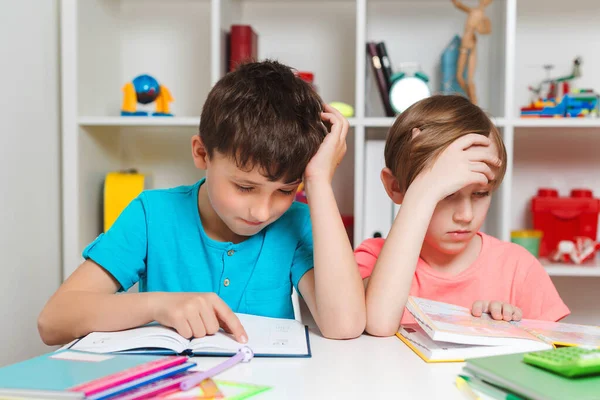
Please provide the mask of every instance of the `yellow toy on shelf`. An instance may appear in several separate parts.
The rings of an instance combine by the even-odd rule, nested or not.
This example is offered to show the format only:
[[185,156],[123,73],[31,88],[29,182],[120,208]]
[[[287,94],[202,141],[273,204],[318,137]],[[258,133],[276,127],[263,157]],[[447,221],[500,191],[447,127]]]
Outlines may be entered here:
[[133,200],[144,190],[145,180],[145,176],[139,173],[135,170],[127,170],[129,171],[111,172],[107,174],[104,185],[103,212],[103,231],[107,232],[122,212],[129,204]]
[[338,110],[345,118],[350,118],[354,116],[354,109],[351,105],[341,102],[340,102],[334,101],[336,102],[331,102],[329,105],[334,108]]

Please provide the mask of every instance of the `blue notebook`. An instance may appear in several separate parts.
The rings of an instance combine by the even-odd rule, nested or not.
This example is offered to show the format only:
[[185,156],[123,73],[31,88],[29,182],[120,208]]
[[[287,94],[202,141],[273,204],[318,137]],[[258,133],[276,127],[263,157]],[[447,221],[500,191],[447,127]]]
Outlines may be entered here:
[[10,392],[9,389],[48,391],[64,391],[75,386],[153,361],[163,359],[159,356],[139,355],[97,354],[81,352],[70,350],[64,350],[43,355],[15,364],[0,368],[0,397],[3,391]]

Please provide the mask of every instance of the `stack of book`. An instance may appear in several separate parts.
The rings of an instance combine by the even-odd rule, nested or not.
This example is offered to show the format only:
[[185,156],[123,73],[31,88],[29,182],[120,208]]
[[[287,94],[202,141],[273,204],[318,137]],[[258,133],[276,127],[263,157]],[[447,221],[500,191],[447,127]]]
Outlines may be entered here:
[[524,399],[600,399],[600,376],[589,376],[572,379],[552,373],[524,362],[525,353],[552,349],[558,346],[579,346],[587,348],[600,348],[600,327],[531,320],[515,322],[496,321],[486,314],[481,317],[473,317],[469,309],[454,305],[409,296],[407,308],[418,323],[401,326],[397,336],[426,362],[451,362],[466,361],[463,371],[456,379],[456,386],[470,398],[515,400]]
[[375,81],[383,104],[385,115],[388,117],[392,117],[396,114],[391,105],[389,97],[389,93],[392,83],[393,70],[390,59],[387,52],[386,46],[384,42],[367,42],[366,51],[367,51],[368,59],[374,73]]
[[524,354],[511,354],[507,355],[487,357],[468,360],[461,374],[457,378],[457,387],[469,387],[480,398],[516,400],[522,399],[545,400],[583,399],[591,400],[600,398],[600,376],[596,374],[573,378],[569,378],[526,363],[524,361]]
[[[191,356],[227,356],[237,354],[242,345],[223,331],[207,337],[190,340],[182,337],[172,329],[156,324],[119,332],[95,332],[64,347],[59,351],[0,368],[0,399],[89,399],[93,400],[114,399],[180,398],[182,383],[188,381],[196,365]],[[237,314],[249,337],[247,345],[257,357],[311,357],[307,327],[295,320],[269,318]],[[206,379],[185,393],[186,398],[225,398],[231,396],[241,396],[245,398],[269,389],[268,386],[244,384]]]
[[454,305],[410,296],[406,308],[414,317],[417,323],[401,326],[397,336],[426,362],[456,362],[468,359],[551,349],[557,346],[571,346],[600,347],[600,327],[541,321],[527,319],[517,322],[510,322],[494,320],[487,314],[477,317],[472,316],[469,309]]

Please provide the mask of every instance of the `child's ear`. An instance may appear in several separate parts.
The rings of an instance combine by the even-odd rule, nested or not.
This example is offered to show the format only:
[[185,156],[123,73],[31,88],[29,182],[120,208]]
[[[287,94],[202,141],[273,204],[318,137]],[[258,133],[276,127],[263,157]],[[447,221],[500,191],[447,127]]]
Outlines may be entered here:
[[403,200],[403,193],[401,192],[399,184],[396,178],[390,169],[386,167],[387,168],[382,169],[380,177],[386,191],[391,200],[396,204],[401,204]]
[[195,167],[199,169],[206,170],[208,163],[208,154],[205,147],[203,142],[199,135],[194,135],[191,140],[192,148],[192,153]]

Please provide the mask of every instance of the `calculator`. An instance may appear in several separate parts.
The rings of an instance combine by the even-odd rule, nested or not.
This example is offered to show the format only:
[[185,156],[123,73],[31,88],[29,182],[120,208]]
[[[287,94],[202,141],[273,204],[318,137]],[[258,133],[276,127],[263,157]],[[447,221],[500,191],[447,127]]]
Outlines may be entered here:
[[528,364],[536,366],[550,371],[557,374],[570,378],[587,375],[600,374],[600,349],[589,349],[578,347],[564,347],[554,349],[534,352],[525,354],[523,361]]

